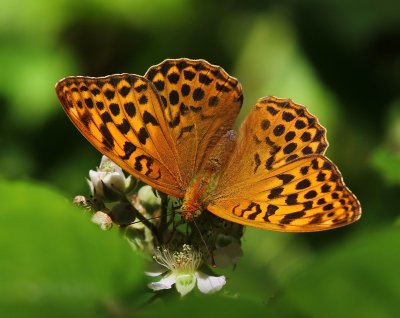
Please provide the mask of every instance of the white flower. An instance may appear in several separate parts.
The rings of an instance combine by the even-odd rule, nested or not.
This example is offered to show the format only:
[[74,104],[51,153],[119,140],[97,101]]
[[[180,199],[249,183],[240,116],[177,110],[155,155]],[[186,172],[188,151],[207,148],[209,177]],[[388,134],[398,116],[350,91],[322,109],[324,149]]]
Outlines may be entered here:
[[161,199],[155,195],[153,190],[151,186],[147,185],[146,185],[142,187],[141,187],[138,192],[138,198],[141,204],[145,207],[147,211],[151,211],[159,207],[161,203]]
[[130,183],[131,179],[130,176],[126,178],[121,168],[112,161],[107,157],[103,155],[100,165],[96,171],[92,170],[89,171],[89,175],[90,179],[88,182],[92,195],[97,199],[104,202],[110,202],[117,201],[125,192]]
[[155,253],[154,259],[160,266],[152,271],[145,273],[149,276],[159,276],[164,274],[163,278],[160,281],[151,283],[147,286],[155,291],[171,288],[173,284],[176,284],[177,291],[183,296],[192,291],[196,284],[199,290],[203,293],[213,293],[218,291],[225,285],[226,281],[225,276],[210,276],[198,270],[198,269],[202,262],[202,256],[200,252],[192,250],[192,248],[188,245],[184,244],[180,252],[176,251],[171,254],[171,251],[165,248],[158,248]]

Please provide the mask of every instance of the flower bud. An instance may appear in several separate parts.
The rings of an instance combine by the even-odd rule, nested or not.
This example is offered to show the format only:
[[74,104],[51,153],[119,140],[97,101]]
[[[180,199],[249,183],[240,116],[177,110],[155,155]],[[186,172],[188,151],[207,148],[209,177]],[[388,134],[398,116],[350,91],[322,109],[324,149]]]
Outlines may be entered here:
[[160,207],[161,201],[159,197],[155,195],[154,191],[151,186],[146,185],[142,187],[141,187],[138,192],[138,197],[140,202],[143,206],[148,212],[151,212]]
[[103,155],[100,165],[96,171],[92,170],[89,171],[89,175],[90,179],[88,182],[91,192],[94,198],[100,201],[105,202],[113,202],[118,201],[125,192],[127,187],[130,182],[130,177],[126,178],[121,168],[108,158]]
[[101,229],[105,231],[106,230],[110,230],[113,224],[111,217],[108,214],[101,211],[97,211],[91,218],[92,222],[100,226]]

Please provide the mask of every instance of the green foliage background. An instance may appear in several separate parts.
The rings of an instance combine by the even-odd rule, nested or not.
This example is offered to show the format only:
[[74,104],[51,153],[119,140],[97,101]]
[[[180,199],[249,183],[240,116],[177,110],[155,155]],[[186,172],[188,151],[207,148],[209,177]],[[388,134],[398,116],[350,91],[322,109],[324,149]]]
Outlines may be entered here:
[[[400,294],[400,239],[398,202],[400,178],[400,6],[398,1],[293,0],[247,1],[124,0],[52,1],[17,0],[0,2],[0,312],[2,317],[134,317],[186,316],[197,317],[241,317],[247,314],[276,317],[393,317],[398,314]],[[203,58],[222,66],[242,83],[246,100],[238,124],[259,97],[270,95],[291,98],[307,106],[328,129],[329,155],[340,168],[348,185],[358,197],[363,207],[363,217],[358,223],[339,230],[307,234],[276,233],[253,229],[246,230],[243,246],[245,254],[235,270],[223,271],[230,280],[222,293],[210,296],[194,293],[182,300],[172,295],[164,302],[159,300],[149,303],[152,295],[146,287],[143,259],[134,253],[116,231],[102,232],[90,222],[87,216],[69,203],[74,195],[88,193],[84,176],[99,163],[100,154],[91,147],[71,124],[61,109],[54,91],[55,82],[68,75],[87,75],[96,76],[125,72],[143,74],[147,68],[165,59],[178,57]]]

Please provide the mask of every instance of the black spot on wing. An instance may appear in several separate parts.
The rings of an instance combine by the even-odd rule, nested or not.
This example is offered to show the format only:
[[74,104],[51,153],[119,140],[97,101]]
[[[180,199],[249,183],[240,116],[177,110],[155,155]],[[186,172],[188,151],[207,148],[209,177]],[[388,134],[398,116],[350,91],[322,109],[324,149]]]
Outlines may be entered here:
[[296,184],[296,189],[299,190],[305,189],[311,185],[311,184],[310,180],[306,179],[304,179],[300,181]]
[[173,68],[173,63],[170,61],[165,61],[160,67],[159,69],[161,73],[162,73],[165,77],[172,66]]
[[179,95],[177,91],[176,90],[172,90],[171,92],[170,90],[169,97],[169,101],[171,105],[177,105],[179,102]]
[[102,142],[105,147],[110,150],[112,150],[114,147],[114,139],[111,133],[105,124],[101,124],[100,126],[100,130],[103,136],[103,138]]
[[302,129],[306,127],[306,123],[303,121],[299,119],[299,120],[296,121],[295,126],[297,129]]
[[214,80],[205,74],[200,73],[199,76],[199,82],[203,84],[208,85]]
[[93,109],[94,103],[93,105],[93,100],[91,98],[87,98],[84,100],[87,107],[91,109],[92,107]]
[[131,118],[135,116],[136,112],[136,110],[135,106],[133,102],[128,102],[124,104],[124,106],[125,110],[129,117],[131,117]]
[[171,84],[175,84],[178,83],[180,77],[178,73],[173,72],[169,74],[168,75],[167,77],[168,79]]
[[283,148],[284,155],[285,154],[289,154],[293,152],[297,147],[297,144],[293,142],[291,143],[290,143]]
[[147,169],[145,175],[149,175],[149,174],[154,171],[151,168],[152,163],[153,165],[154,159],[146,155],[141,155],[136,157],[135,156],[135,161],[134,166],[135,170],[142,172],[143,168],[143,162],[142,164],[143,160],[145,164]]
[[266,214],[265,214],[263,218],[266,222],[270,222],[269,217],[269,216],[274,215],[277,210],[279,209],[278,206],[271,204],[269,204],[267,208]]
[[268,194],[268,199],[274,199],[280,196],[284,189],[283,187],[276,187],[271,190],[269,196]]
[[101,118],[104,123],[112,122],[112,119],[110,114],[107,111],[103,113],[100,116]]
[[298,194],[296,193],[292,193],[294,194],[289,194],[286,199],[286,201],[285,199],[286,204],[290,205],[294,205],[298,204],[297,197],[298,199]]
[[246,219],[247,218],[251,220],[254,220],[262,211],[259,204],[255,203],[256,202],[251,202],[247,208],[242,210],[241,215],[243,216],[245,212],[252,211],[255,207],[255,212],[252,213],[248,215],[247,215]]
[[117,116],[120,114],[120,109],[119,105],[115,103],[111,103],[109,107],[112,114],[112,115]]
[[126,86],[123,86],[123,87],[119,89],[119,92],[121,96],[125,98],[129,93],[130,91],[130,87]]
[[298,211],[300,212],[296,212],[290,213],[284,216],[284,218],[279,222],[282,224],[289,224],[293,221],[302,217],[306,214],[305,213],[304,211]]
[[208,103],[208,106],[213,107],[217,106],[217,105],[219,101],[219,100],[218,96],[210,96]]
[[189,70],[185,70],[184,73],[184,78],[187,80],[192,81],[194,79],[195,75],[195,73],[194,72]]
[[308,173],[309,167],[308,166],[304,166],[300,168],[300,171],[302,175],[306,175]]
[[128,133],[131,128],[131,127],[127,119],[125,118],[124,118],[121,124],[116,125],[118,129],[122,134],[126,135]]
[[143,91],[147,90],[147,84],[145,83],[142,84],[134,87],[134,88],[137,93],[139,93]]
[[92,118],[91,114],[90,113],[86,111],[87,112],[83,113],[81,117],[80,116],[81,121],[85,127],[89,127],[89,124]]
[[309,146],[307,146],[303,148],[302,151],[303,154],[306,155],[312,154],[313,152],[312,148]]
[[267,106],[267,108],[266,108],[269,113],[274,116],[279,112],[279,111],[275,109],[275,108],[271,106]]
[[146,104],[147,104],[148,100],[148,99],[146,95],[141,95],[141,96],[138,100],[139,104],[143,105]]
[[185,97],[189,95],[191,90],[189,85],[187,84],[183,84],[181,88],[181,93],[183,97]]
[[283,186],[284,185],[288,183],[293,180],[295,176],[291,174],[278,174],[280,175],[275,176],[283,182]]
[[289,112],[285,112],[287,111],[283,112],[282,117],[282,119],[286,121],[287,122],[288,122],[292,121],[295,117],[294,115]]
[[181,71],[185,68],[187,68],[189,64],[186,61],[182,60],[183,61],[179,61],[176,65],[179,71]]
[[105,90],[104,94],[108,100],[112,100],[113,99],[115,95],[115,91],[113,90],[108,89],[106,90]]
[[97,109],[99,110],[103,110],[104,108],[104,103],[99,101],[97,101],[96,104]]
[[303,196],[307,199],[311,199],[316,197],[317,196],[317,192],[315,190],[311,190],[309,191]]
[[268,129],[270,126],[270,121],[266,119],[264,119],[263,121],[262,119],[261,126],[262,130],[264,130],[264,131]]
[[321,191],[324,193],[326,193],[330,191],[331,190],[331,186],[329,184],[325,184],[321,187]]
[[165,82],[162,80],[158,80],[154,82],[153,82],[155,86],[158,91],[163,91],[165,87]]
[[296,135],[294,131],[289,131],[285,136],[285,140],[288,142],[294,139]]
[[150,123],[154,126],[158,126],[159,124],[154,116],[146,110],[143,114],[143,122],[146,124]]
[[126,160],[128,160],[133,152],[138,148],[135,145],[128,141],[127,140],[124,144],[123,149],[125,154],[123,155],[125,156],[121,156],[121,159]]
[[280,136],[284,133],[285,129],[285,127],[281,124],[280,124],[276,126],[273,131],[273,134],[278,137],[279,136]]
[[304,131],[300,138],[303,142],[307,142],[311,140],[311,134],[309,132],[305,131],[305,133]]
[[139,131],[137,135],[140,143],[144,145],[145,145],[147,140],[149,137],[149,135],[147,131],[143,126]]
[[194,101],[201,101],[203,99],[204,95],[204,90],[201,88],[200,87],[196,88],[193,92],[193,93],[192,97]]

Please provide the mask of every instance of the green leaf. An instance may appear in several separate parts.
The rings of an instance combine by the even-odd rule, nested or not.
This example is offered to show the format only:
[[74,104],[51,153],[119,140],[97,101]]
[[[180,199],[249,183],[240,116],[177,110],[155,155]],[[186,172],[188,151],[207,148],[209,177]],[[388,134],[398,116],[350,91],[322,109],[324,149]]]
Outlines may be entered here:
[[400,155],[389,149],[381,146],[375,150],[372,154],[370,161],[373,168],[378,171],[388,185],[400,184]]
[[193,318],[216,317],[242,318],[245,317],[267,317],[271,318],[276,317],[283,317],[276,314],[272,307],[256,301],[246,300],[236,297],[229,298],[221,295],[196,295],[190,294],[179,301],[168,303],[159,303],[153,305],[153,309],[143,313],[140,317],[150,318],[151,317],[188,317]]
[[90,214],[73,206],[63,197],[53,190],[46,187],[22,182],[8,182],[0,180],[0,295],[0,308],[4,317],[41,317],[45,315],[61,317],[97,317],[101,313],[108,312],[104,308],[120,296],[133,291],[142,285],[144,267],[142,259],[132,251],[125,240],[116,231],[104,232],[90,222]]
[[400,297],[400,278],[398,274],[400,262],[400,255],[397,250],[400,245],[400,237],[398,229],[376,230],[372,233],[365,233],[359,237],[322,255],[301,272],[284,287],[284,292],[279,299],[278,303],[282,309],[287,308],[290,303],[291,308],[297,308],[296,312],[304,317],[396,317],[398,313],[398,301]]

